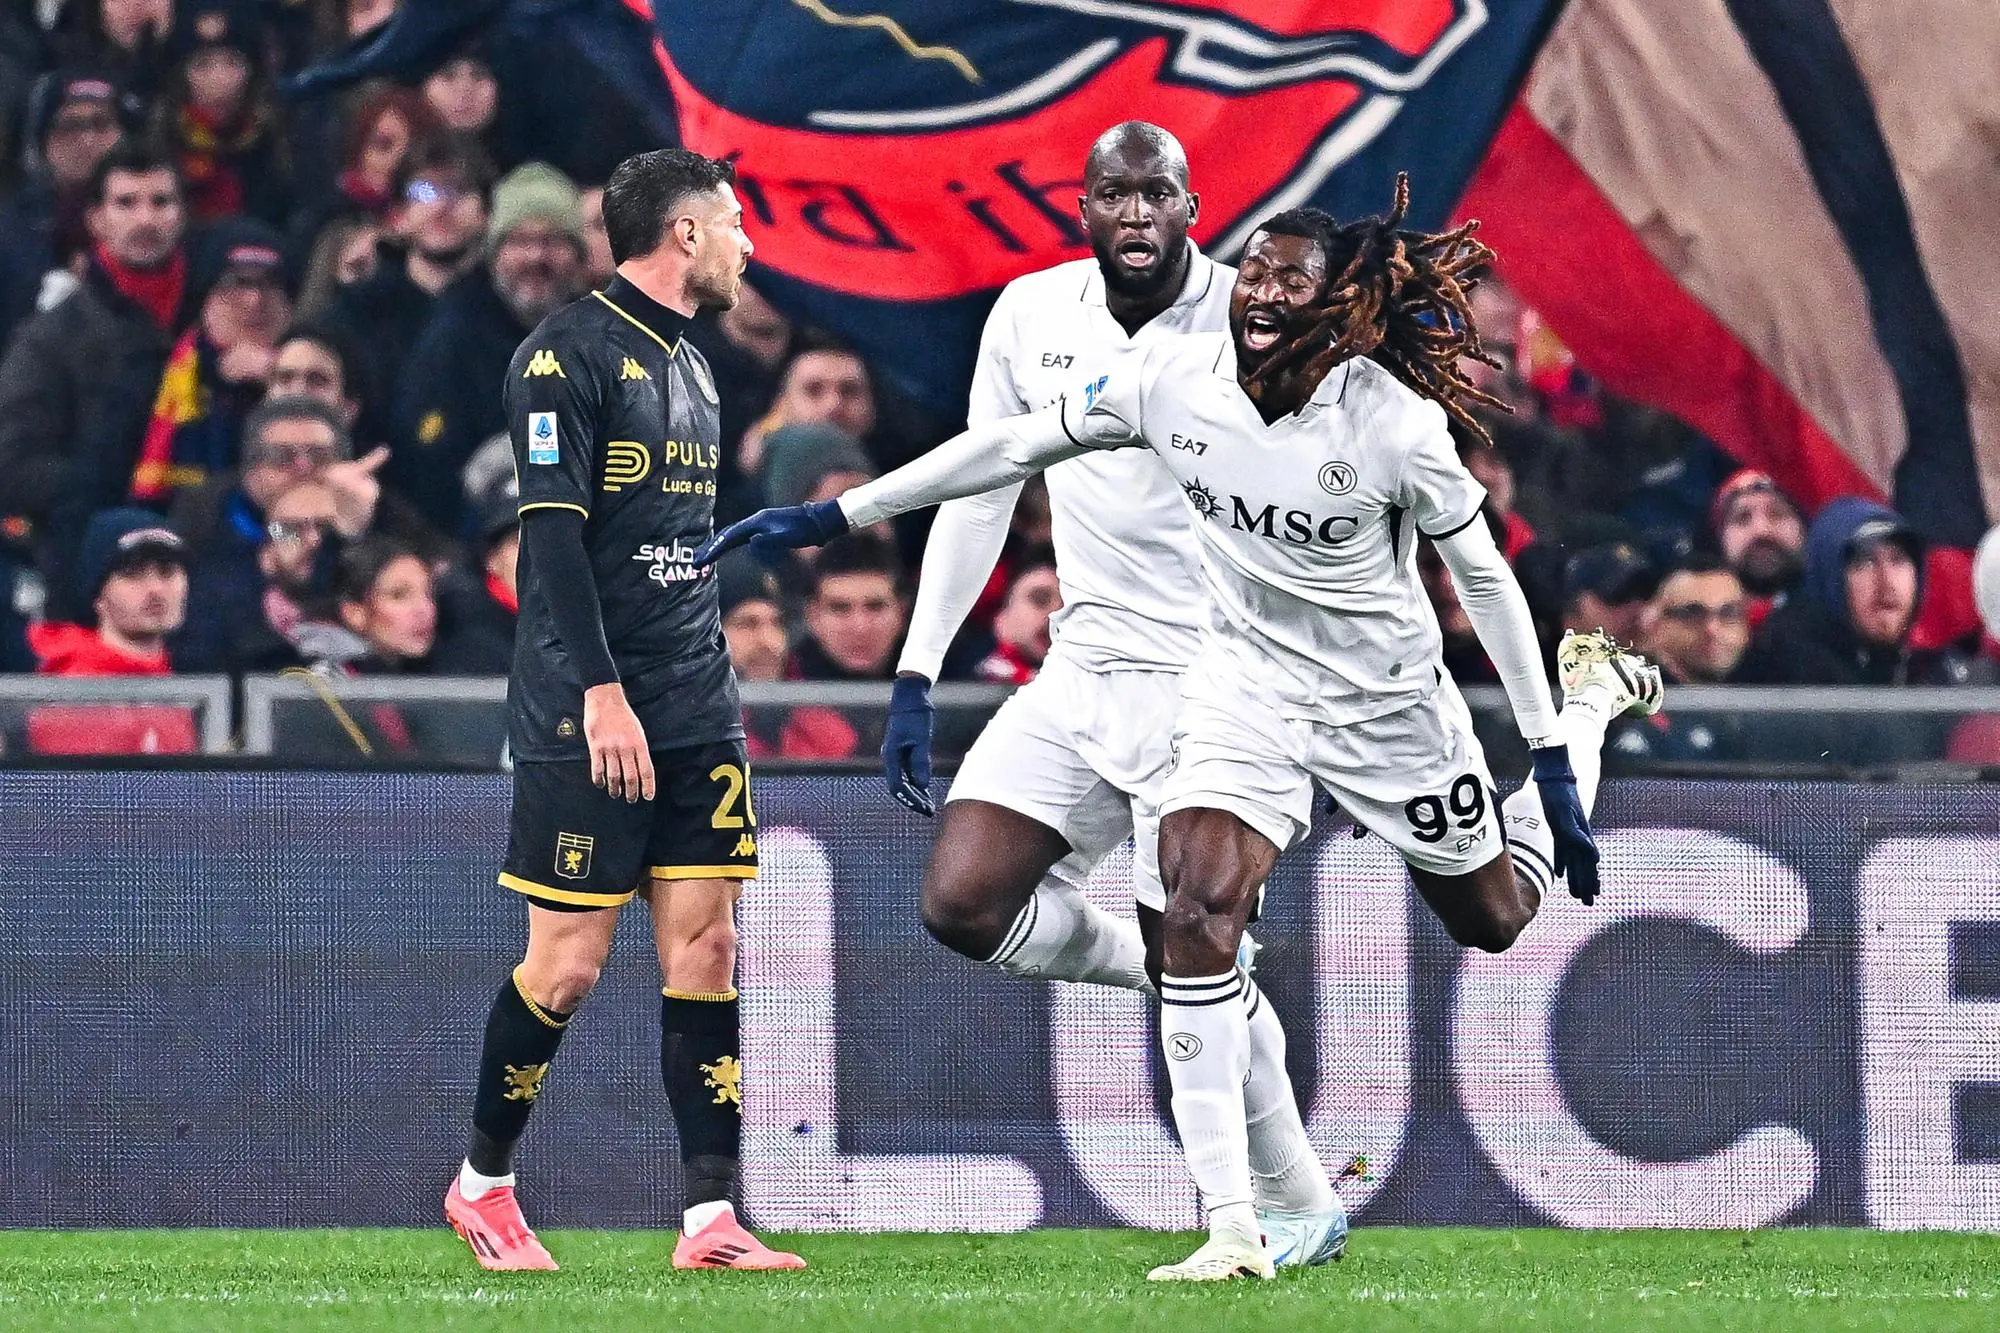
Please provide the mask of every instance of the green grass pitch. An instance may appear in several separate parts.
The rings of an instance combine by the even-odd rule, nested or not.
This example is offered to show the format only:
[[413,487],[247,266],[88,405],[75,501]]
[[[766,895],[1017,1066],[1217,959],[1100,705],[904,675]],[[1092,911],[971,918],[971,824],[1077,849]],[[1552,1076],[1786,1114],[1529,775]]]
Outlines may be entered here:
[[1042,1330],[1341,1333],[1386,1329],[1797,1330],[2000,1330],[2000,1236],[1802,1230],[1731,1233],[1372,1229],[1358,1233],[1346,1262],[1264,1283],[1165,1287],[1142,1280],[1150,1265],[1185,1257],[1197,1238],[1124,1231],[1042,1231],[1002,1237],[891,1235],[782,1237],[811,1261],[811,1271],[791,1274],[677,1273],[670,1268],[672,1232],[545,1232],[564,1270],[554,1274],[484,1274],[455,1236],[437,1231],[0,1232],[0,1329],[189,1331],[458,1330],[605,1333],[711,1330],[715,1333]]

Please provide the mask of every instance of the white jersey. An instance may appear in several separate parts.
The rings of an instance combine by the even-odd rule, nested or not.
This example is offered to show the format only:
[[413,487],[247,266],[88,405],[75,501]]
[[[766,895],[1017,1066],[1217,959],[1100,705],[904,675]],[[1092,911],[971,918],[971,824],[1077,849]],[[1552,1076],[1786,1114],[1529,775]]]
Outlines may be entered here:
[[[1183,670],[1194,656],[1207,615],[1192,514],[1168,470],[1144,451],[1094,453],[1052,466],[1046,474],[1063,607],[1052,623],[1055,651],[1091,671],[1127,668]],[[1129,336],[1107,309],[1104,280],[1094,258],[1066,263],[1018,278],[1003,289],[984,328],[966,416],[974,426],[1051,406],[1078,383],[1102,375],[1119,357],[1178,335],[1225,330],[1234,270],[1204,257],[1190,242],[1189,273],[1177,302]],[[941,657],[964,614],[941,592],[923,595],[934,571],[926,564],[903,667],[935,675],[930,657]],[[991,569],[990,560],[976,572],[982,585]]]
[[1381,716],[1428,697],[1442,681],[1439,627],[1414,567],[1414,536],[1448,537],[1478,520],[1485,493],[1457,456],[1442,408],[1411,391],[1375,362],[1359,357],[1334,368],[1302,410],[1267,426],[1236,381],[1235,351],[1227,333],[1177,337],[1128,354],[1119,366],[1063,395],[1062,424],[1076,445],[1105,450],[1147,445],[1165,462],[1200,521],[1193,523],[1206,573],[1215,632],[1255,650],[1247,660],[1274,664],[1280,677],[1255,683],[1274,692],[1285,714],[1339,724]]

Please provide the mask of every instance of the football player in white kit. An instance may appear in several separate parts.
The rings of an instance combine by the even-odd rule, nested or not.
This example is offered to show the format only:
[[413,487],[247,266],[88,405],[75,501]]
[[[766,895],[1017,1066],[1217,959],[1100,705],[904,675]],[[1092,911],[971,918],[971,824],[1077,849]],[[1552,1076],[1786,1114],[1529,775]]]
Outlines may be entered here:
[[[1599,635],[1568,636],[1558,653],[1567,706],[1556,714],[1524,598],[1479,511],[1485,494],[1457,458],[1447,422],[1484,434],[1464,404],[1482,398],[1455,365],[1460,355],[1482,356],[1465,297],[1490,254],[1463,229],[1439,237],[1402,230],[1407,188],[1400,180],[1392,214],[1343,226],[1313,208],[1271,217],[1252,238],[1232,291],[1229,332],[1155,341],[1045,410],[973,429],[899,471],[822,504],[762,512],[722,533],[698,559],[744,543],[818,545],[852,526],[1008,483],[1089,450],[1147,446],[1168,465],[1194,509],[1211,615],[1197,658],[1183,678],[1171,769],[1161,800],[1160,865],[1166,887],[1162,1029],[1177,1129],[1208,1214],[1210,1239],[1187,1260],[1153,1270],[1155,1280],[1210,1280],[1272,1274],[1255,1219],[1243,1089],[1250,1044],[1235,953],[1248,912],[1277,855],[1308,832],[1314,782],[1405,857],[1418,890],[1457,940],[1494,951],[1513,943],[1559,875],[1585,903],[1598,892],[1597,852],[1589,827],[1605,726],[1622,712],[1660,707],[1659,673]],[[1440,634],[1414,566],[1417,535],[1435,541],[1533,751],[1533,781],[1499,805],[1462,697],[1440,666]]]
[[[933,937],[960,953],[1018,977],[1097,983],[1151,992],[1145,941],[1135,923],[1100,912],[1081,891],[1094,865],[1133,835],[1135,901],[1156,942],[1165,896],[1158,869],[1158,799],[1168,770],[1180,675],[1194,659],[1208,612],[1191,512],[1174,478],[1147,450],[1092,451],[1046,472],[1063,600],[1053,647],[1035,681],[1015,693],[983,731],[953,781],[923,887],[922,920]],[[1130,121],[1105,130],[1087,154],[1079,211],[1095,255],[1021,277],[1002,290],[983,332],[967,414],[975,426],[1046,407],[1128,351],[1186,332],[1225,333],[1235,271],[1203,256],[1186,235],[1199,210],[1182,145],[1160,126]],[[928,688],[1002,551],[1022,482],[944,504],[930,535],[884,741],[885,777],[896,800],[928,816],[932,714]],[[1240,1001],[1250,1016],[1249,1138],[1260,1225],[1280,1263],[1307,1265],[1335,1258],[1344,1243],[1347,1219],[1303,1128],[1285,1066],[1285,1032],[1248,981]]]

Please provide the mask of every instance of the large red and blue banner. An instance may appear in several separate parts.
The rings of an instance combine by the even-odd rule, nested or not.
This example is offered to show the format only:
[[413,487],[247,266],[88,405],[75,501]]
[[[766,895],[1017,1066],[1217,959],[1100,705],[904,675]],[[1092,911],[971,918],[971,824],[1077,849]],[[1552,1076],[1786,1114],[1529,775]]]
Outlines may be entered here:
[[956,406],[990,296],[1011,276],[1087,253],[1074,204],[1084,147],[1105,126],[1133,116],[1161,122],[1186,142],[1204,206],[1196,240],[1228,259],[1262,215],[1308,201],[1345,216],[1381,208],[1396,170],[1411,172],[1419,225],[1478,215],[1509,277],[1591,370],[1618,392],[1674,410],[1743,461],[1768,468],[1812,507],[1847,492],[1890,498],[1934,540],[1969,547],[2000,508],[2000,337],[1988,312],[2000,307],[2000,215],[1989,204],[2000,104],[1990,53],[2000,49],[2000,8],[1982,0],[1940,0],[1907,13],[1855,0],[1691,0],[1661,7],[1611,0],[775,0],[718,8],[699,0],[627,0],[651,21],[686,143],[739,161],[764,280],[785,307],[848,336],[907,387],[943,407]]
[[688,146],[737,160],[762,282],[783,306],[846,335],[909,390],[948,410],[960,410],[981,322],[997,288],[1020,274],[1090,253],[1076,213],[1087,146],[1109,124],[1140,117],[1168,127],[1187,145],[1202,206],[1195,239],[1214,253],[1233,254],[1258,219],[1285,206],[1312,201],[1349,211],[1387,206],[1396,171],[1410,171],[1418,221],[1446,218],[1505,111],[1556,7],[1540,0],[786,0],[718,7],[701,0],[651,0],[659,53]]

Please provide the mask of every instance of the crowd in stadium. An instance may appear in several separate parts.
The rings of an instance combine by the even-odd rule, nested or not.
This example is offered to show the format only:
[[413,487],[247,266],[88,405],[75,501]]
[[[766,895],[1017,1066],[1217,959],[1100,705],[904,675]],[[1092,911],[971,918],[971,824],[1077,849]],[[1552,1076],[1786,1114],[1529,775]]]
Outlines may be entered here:
[[[336,673],[505,674],[511,660],[517,527],[500,389],[509,356],[541,317],[611,277],[598,199],[618,146],[529,133],[519,70],[477,34],[401,84],[370,82],[315,101],[279,98],[283,78],[388,21],[395,0],[286,4],[233,0],[72,0],[6,9],[0,28],[0,424],[0,670],[80,675],[252,672],[304,665]],[[1964,587],[1926,586],[1924,545],[1901,515],[1856,499],[1807,513],[1768,475],[1742,469],[1684,424],[1603,393],[1497,279],[1475,305],[1486,346],[1509,365],[1484,382],[1515,409],[1467,459],[1493,499],[1489,515],[1551,645],[1564,627],[1606,628],[1684,683],[1962,684],[2000,675],[2000,646],[1979,637]],[[737,308],[696,326],[721,394],[727,451],[718,472],[718,522],[771,506],[823,499],[920,454],[952,430],[875,375],[866,360],[748,291]],[[848,536],[809,559],[721,570],[725,630],[744,679],[869,680],[891,676],[925,532],[922,521]],[[1024,682],[1037,670],[1059,602],[1045,493],[1029,488],[1003,559],[946,669],[947,678]],[[1420,559],[1461,682],[1493,679],[1439,560]],[[854,746],[835,718],[804,715],[758,744],[766,753],[835,754]],[[1663,723],[1642,744],[1673,758],[1690,745]]]

